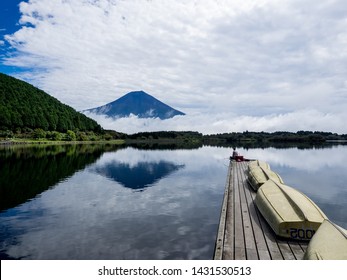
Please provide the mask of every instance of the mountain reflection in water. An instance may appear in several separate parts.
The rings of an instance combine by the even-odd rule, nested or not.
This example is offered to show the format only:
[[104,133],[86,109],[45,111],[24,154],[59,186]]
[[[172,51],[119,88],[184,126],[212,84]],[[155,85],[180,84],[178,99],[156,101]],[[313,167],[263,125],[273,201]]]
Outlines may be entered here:
[[133,166],[129,165],[131,164],[114,161],[105,164],[100,166],[96,166],[94,170],[96,173],[115,181],[119,183],[126,188],[137,190],[144,189],[151,186],[161,179],[168,176],[172,173],[184,167],[184,165],[180,165],[170,162],[163,160],[157,162],[139,162]]

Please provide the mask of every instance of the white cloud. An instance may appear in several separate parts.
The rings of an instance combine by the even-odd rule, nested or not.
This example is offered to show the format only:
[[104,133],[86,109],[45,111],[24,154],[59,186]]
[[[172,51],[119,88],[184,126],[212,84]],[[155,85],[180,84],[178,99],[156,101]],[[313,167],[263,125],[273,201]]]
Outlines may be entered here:
[[228,132],[247,131],[267,131],[272,132],[285,130],[295,132],[299,130],[326,131],[333,131],[339,133],[345,133],[344,126],[345,120],[347,117],[347,112],[336,114],[328,114],[322,113],[316,110],[303,110],[282,114],[276,114],[261,116],[238,115],[231,113],[207,114],[190,114],[183,116],[176,116],[173,118],[165,120],[161,120],[157,118],[153,119],[143,119],[132,116],[128,118],[121,118],[117,119],[107,118],[101,115],[89,114],[86,115],[96,120],[106,129],[111,129],[122,132],[131,134],[141,131],[198,131],[205,134],[210,134]]
[[[21,4],[21,24],[30,23],[34,27],[23,27],[16,33],[5,38],[17,49],[16,56],[7,59],[6,64],[34,68],[23,76],[57,98],[79,110],[100,106],[112,101],[131,90],[143,90],[183,112],[194,112],[178,125],[179,118],[158,124],[161,128],[167,124],[193,130],[200,127],[207,131],[205,120],[212,120],[211,130],[245,130],[249,127],[259,130],[266,130],[276,128],[298,130],[305,126],[324,130],[343,131],[334,123],[340,123],[346,102],[347,90],[346,84],[347,42],[345,13],[347,9],[342,0],[304,1],[228,1],[224,0],[188,1],[171,0],[167,1],[63,0],[33,0]],[[146,130],[150,124],[130,119],[131,130]],[[306,123],[291,119],[304,115]],[[120,120],[116,122],[122,124],[126,120]],[[331,126],[325,124],[328,118]],[[318,117],[319,121],[310,117]]]

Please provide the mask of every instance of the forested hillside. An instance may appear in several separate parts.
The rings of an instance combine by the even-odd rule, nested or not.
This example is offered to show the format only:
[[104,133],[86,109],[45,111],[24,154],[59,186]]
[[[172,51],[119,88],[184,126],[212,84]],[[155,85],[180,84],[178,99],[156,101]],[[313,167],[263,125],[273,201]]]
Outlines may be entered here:
[[98,123],[57,100],[43,91],[27,83],[4,74],[0,73],[0,130],[5,130],[16,131],[26,129],[41,129],[45,131],[51,131],[66,132],[67,130],[76,131],[86,131],[101,132],[102,128]]

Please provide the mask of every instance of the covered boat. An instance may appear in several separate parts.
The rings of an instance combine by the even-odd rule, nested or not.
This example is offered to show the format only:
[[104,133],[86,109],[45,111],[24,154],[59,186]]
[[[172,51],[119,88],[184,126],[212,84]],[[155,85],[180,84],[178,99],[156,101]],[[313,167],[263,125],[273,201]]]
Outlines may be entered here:
[[301,240],[310,240],[321,224],[327,217],[312,200],[302,193],[293,188],[269,179],[258,190],[255,200],[256,205],[260,212],[273,230],[276,235],[286,238]]
[[270,169],[268,164],[260,162],[261,163],[250,165],[249,164],[248,171],[248,181],[252,188],[256,191],[258,190],[260,186],[270,179],[281,184],[285,184],[284,183],[281,177],[276,173]]
[[325,220],[310,241],[306,252],[303,259],[310,260],[347,260],[347,230],[340,227],[329,220]]
[[256,160],[252,160],[248,165],[248,171],[256,167],[262,167],[264,169],[270,169],[270,168],[269,164],[263,161]]

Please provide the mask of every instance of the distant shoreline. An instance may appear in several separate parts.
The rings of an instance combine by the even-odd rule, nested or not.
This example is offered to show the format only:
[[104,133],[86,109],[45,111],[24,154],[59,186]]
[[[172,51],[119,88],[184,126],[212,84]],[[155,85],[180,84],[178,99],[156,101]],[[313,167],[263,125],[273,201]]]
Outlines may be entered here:
[[347,143],[347,140],[341,140],[338,139],[334,140],[326,140],[326,142],[332,142],[343,143]]
[[191,131],[169,131],[141,132],[129,135],[109,130],[105,130],[103,135],[96,135],[93,133],[89,135],[85,133],[80,135],[76,135],[71,132],[72,135],[58,135],[60,139],[53,140],[51,135],[46,136],[44,132],[41,133],[14,136],[13,138],[4,136],[0,138],[0,146],[23,145],[63,145],[86,144],[93,145],[93,144],[116,145],[138,145],[146,148],[159,145],[183,147],[199,147],[204,145],[211,146],[240,147],[272,147],[297,146],[302,148],[314,146],[319,147],[326,145],[347,145],[347,134],[340,135],[326,132],[299,131],[295,133],[282,131],[269,133],[265,132],[235,132],[218,134],[204,135],[202,133]]
[[57,145],[76,144],[111,144],[120,145],[125,144],[125,140],[107,140],[87,141],[57,141],[37,140],[26,139],[23,139],[19,140],[14,140],[16,141],[10,140],[0,140],[0,146],[22,145]]

